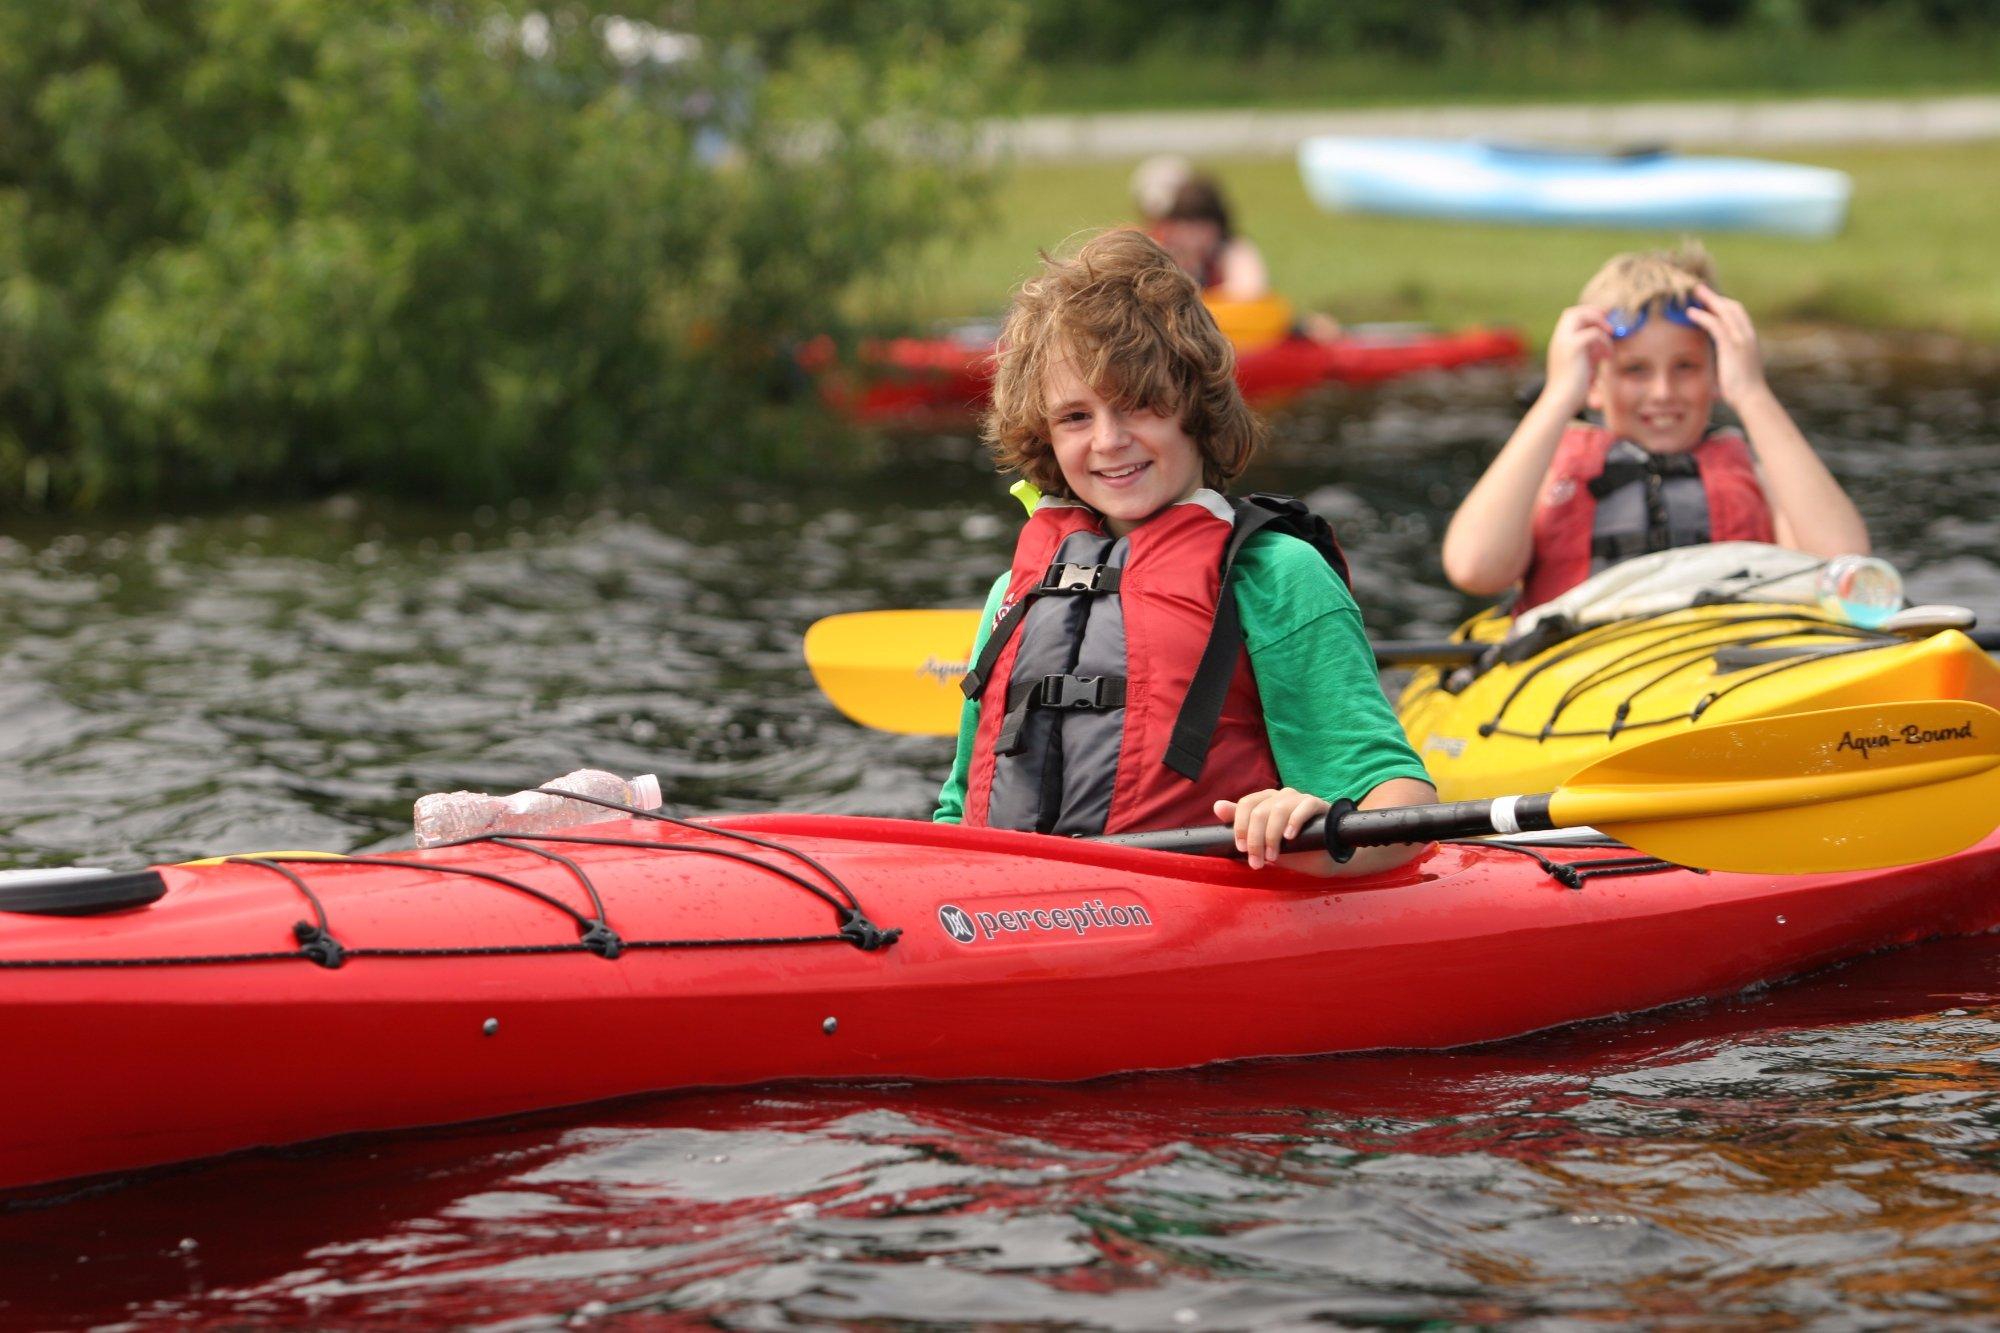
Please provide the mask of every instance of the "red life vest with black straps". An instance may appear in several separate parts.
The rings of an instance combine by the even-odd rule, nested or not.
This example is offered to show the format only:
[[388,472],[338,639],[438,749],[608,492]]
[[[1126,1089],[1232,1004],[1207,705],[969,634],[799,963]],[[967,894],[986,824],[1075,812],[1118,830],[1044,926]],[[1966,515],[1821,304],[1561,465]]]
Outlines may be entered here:
[[[1110,536],[1097,513],[1071,502],[1045,497],[1019,536],[1000,617],[964,688],[982,703],[969,769],[963,823],[1075,835],[1177,827],[1214,822],[1213,802],[1280,785],[1255,682],[1226,580],[1234,555],[1250,532],[1274,520],[1250,501],[1238,506],[1207,489],[1147,520],[1122,539]],[[1311,539],[1346,578],[1337,546],[1322,526]],[[1281,530],[1315,520],[1293,500]]]
[[1579,423],[1566,430],[1551,462],[1532,517],[1533,552],[1515,614],[1556,597],[1612,563],[1652,551],[1710,542],[1775,540],[1773,518],[1747,442],[1734,432],[1711,432],[1687,455],[1653,455],[1603,428]]

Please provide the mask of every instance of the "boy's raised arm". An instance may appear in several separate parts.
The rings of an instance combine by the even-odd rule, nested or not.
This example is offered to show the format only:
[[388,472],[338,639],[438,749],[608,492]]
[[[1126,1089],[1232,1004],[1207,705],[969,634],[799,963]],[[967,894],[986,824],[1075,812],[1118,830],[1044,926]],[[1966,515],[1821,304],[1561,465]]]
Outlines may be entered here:
[[1567,426],[1585,404],[1596,364],[1609,354],[1612,338],[1604,310],[1579,304],[1560,315],[1549,343],[1547,380],[1539,397],[1453,516],[1442,544],[1442,563],[1448,579],[1462,591],[1479,596],[1496,596],[1518,582],[1528,570],[1533,550],[1532,515],[1542,482]]
[[1754,326],[1744,306],[1703,283],[1696,289],[1702,305],[1688,307],[1687,316],[1711,336],[1716,349],[1718,391],[1738,416],[1761,465],[1778,544],[1822,557],[1868,553],[1870,545],[1865,523],[1849,497],[1818,456],[1767,384]]

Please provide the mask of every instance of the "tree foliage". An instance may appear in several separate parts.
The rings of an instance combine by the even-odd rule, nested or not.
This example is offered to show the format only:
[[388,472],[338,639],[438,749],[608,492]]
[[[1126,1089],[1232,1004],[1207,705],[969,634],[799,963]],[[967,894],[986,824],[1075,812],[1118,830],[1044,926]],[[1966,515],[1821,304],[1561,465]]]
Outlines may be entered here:
[[627,474],[686,475],[725,454],[738,466],[777,437],[748,425],[787,373],[786,345],[829,324],[838,294],[969,219],[982,181],[969,152],[974,116],[987,109],[1009,55],[1007,26],[972,0],[714,6],[506,0],[78,0],[60,5],[0,4],[0,502],[85,503],[101,497],[232,486],[310,490],[351,483],[462,497],[599,484]]
[[1028,48],[1035,57],[1049,60],[1122,59],[1160,48],[1242,57],[1371,51],[1394,56],[1434,57],[1454,47],[1479,48],[1490,33],[1529,24],[1588,32],[1612,24],[1690,24],[1708,28],[1737,28],[1751,36],[1805,26],[1827,29],[1858,21],[1945,33],[2000,24],[2000,0],[1238,0],[1223,6],[1208,0],[1029,0]]

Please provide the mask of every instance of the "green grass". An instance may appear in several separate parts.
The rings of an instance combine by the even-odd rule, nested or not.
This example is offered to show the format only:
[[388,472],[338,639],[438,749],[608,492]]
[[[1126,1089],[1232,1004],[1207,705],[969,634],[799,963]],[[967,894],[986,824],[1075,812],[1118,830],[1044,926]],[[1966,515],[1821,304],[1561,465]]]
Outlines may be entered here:
[[[1716,257],[1723,285],[1763,323],[1839,323],[1867,327],[1934,331],[2000,343],[2000,249],[1992,240],[2000,212],[2000,141],[1968,144],[1822,150],[1784,155],[1852,173],[1855,195],[1846,232],[1826,242],[1720,233],[1702,237]],[[1328,310],[1345,321],[1419,319],[1443,326],[1482,322],[1516,325],[1537,342],[1603,259],[1617,251],[1674,242],[1672,233],[1476,225],[1323,213],[1310,202],[1290,160],[1248,159],[1205,163],[1226,185],[1244,232],[1263,248],[1277,288],[1302,306]],[[1000,186],[990,223],[970,244],[926,256],[897,291],[876,293],[863,312],[883,317],[893,310],[925,319],[993,314],[1003,307],[1010,288],[1034,268],[1036,250],[1130,216],[1125,184],[1132,164],[1034,164],[1015,166]]]
[[1801,25],[1747,23],[1720,30],[1664,21],[1621,24],[1581,21],[1564,30],[1545,24],[1466,29],[1429,58],[1373,50],[1232,57],[1160,46],[1127,59],[1045,63],[1035,69],[1028,100],[1035,111],[1065,112],[1234,107],[1344,107],[1406,104],[1626,100],[1637,98],[1783,98],[1830,95],[1882,95],[2000,91],[2000,25],[1970,25],[1955,34],[1887,16],[1822,31]]

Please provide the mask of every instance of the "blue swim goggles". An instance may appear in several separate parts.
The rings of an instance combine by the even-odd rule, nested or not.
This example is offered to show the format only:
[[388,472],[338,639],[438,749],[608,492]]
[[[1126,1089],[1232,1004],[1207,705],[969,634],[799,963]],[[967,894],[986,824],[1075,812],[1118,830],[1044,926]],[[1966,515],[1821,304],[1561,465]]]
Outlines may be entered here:
[[1700,308],[1700,302],[1692,297],[1684,298],[1672,298],[1645,306],[1636,311],[1612,310],[1607,316],[1611,337],[1615,340],[1623,340],[1643,328],[1655,309],[1667,321],[1689,327],[1700,328],[1688,315],[1689,308]]

